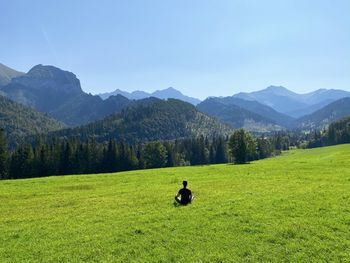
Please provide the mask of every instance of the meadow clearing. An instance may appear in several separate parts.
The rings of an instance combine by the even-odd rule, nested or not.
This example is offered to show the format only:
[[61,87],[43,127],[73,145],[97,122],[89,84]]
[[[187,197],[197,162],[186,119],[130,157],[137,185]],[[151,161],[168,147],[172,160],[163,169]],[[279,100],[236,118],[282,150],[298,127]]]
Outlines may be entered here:
[[[0,262],[176,262],[273,262],[350,262],[350,144],[306,150],[291,150],[278,157],[258,161],[243,165],[228,164],[144,170],[107,174],[64,176],[0,181]],[[188,187],[194,192],[195,200],[193,204],[183,207],[173,206],[174,196],[181,186],[182,180],[188,180]]]

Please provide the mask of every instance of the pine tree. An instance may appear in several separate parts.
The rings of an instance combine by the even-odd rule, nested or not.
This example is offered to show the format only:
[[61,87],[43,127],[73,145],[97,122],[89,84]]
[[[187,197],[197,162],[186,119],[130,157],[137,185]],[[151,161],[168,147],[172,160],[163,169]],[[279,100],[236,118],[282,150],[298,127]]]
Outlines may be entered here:
[[226,149],[225,143],[223,138],[221,137],[218,138],[216,147],[215,156],[215,163],[221,164],[219,163],[225,163],[227,162]]
[[32,145],[26,145],[22,147],[21,147],[11,156],[10,169],[10,177],[13,178],[28,178],[34,176],[36,176],[34,168],[34,157],[33,150],[31,146]]
[[71,143],[67,141],[66,143],[62,143],[61,146],[60,156],[59,173],[64,175],[66,174],[70,174],[72,171],[72,165],[73,167],[72,160],[72,150]]
[[8,159],[9,161],[7,145],[5,135],[3,130],[1,128],[0,131],[0,179],[4,179],[8,178]]
[[103,162],[104,170],[107,172],[114,172],[118,170],[118,162],[117,149],[116,142],[113,140],[109,140],[109,142],[107,148],[104,152]]
[[175,153],[172,145],[168,142],[164,143],[164,145],[167,151],[167,161],[166,166],[169,167],[174,167],[175,165]]
[[44,145],[40,145],[38,151],[38,162],[36,174],[39,176],[45,176],[49,175],[48,167],[49,167],[48,157],[48,153],[46,148]]

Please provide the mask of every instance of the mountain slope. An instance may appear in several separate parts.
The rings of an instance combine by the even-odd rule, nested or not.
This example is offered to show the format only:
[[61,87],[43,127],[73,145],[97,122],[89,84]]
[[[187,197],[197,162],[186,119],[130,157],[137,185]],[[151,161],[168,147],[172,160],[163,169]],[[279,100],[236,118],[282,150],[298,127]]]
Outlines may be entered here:
[[9,84],[14,77],[17,77],[22,75],[25,73],[19,72],[0,63],[0,86],[3,86]]
[[317,129],[326,126],[332,122],[348,116],[350,115],[350,96],[333,102],[319,110],[311,114],[298,119],[295,123],[295,126],[302,129]]
[[112,96],[104,101],[100,97],[89,94],[83,94],[80,96],[76,96],[71,98],[55,109],[50,112],[50,115],[59,120],[65,123],[70,126],[77,126],[89,123],[103,118],[113,113],[119,112],[124,108],[134,103],[134,102],[120,95],[116,96]]
[[327,99],[319,103],[306,106],[292,111],[284,113],[289,116],[294,116],[295,118],[299,118],[303,116],[311,114],[324,107],[329,104],[333,102],[333,100],[331,99]]
[[44,133],[64,128],[64,125],[51,118],[44,114],[36,111],[32,109],[12,101],[0,95],[0,128],[4,129],[7,135],[9,143],[12,146],[19,144],[26,136]]
[[321,103],[328,100],[330,102],[346,97],[350,97],[350,92],[344,91],[345,90],[327,89],[320,89],[313,92],[308,93],[304,94],[300,94],[301,99],[305,102],[313,105]]
[[196,110],[194,106],[188,103],[179,100],[171,99],[166,101],[154,98],[150,98],[140,102],[123,110],[119,113],[113,114],[102,120],[79,127],[71,129],[67,129],[56,132],[50,134],[50,136],[67,137],[80,137],[81,139],[94,138],[98,141],[102,142],[114,138],[120,140],[124,140],[130,143],[158,140],[170,140],[201,135],[210,136],[217,134],[228,134],[232,130],[227,126],[222,124],[216,120]]
[[70,126],[76,126],[88,123],[96,120],[101,119],[110,114],[119,111],[133,102],[122,96],[113,96],[104,101],[100,97],[85,93],[81,88],[79,79],[73,73],[51,66],[36,65],[27,74],[12,79],[11,83],[1,88],[1,90],[7,97],[17,102],[33,108],[39,111],[48,113],[49,115]]
[[307,106],[307,104],[298,100],[298,94],[294,93],[282,87],[271,86],[263,90],[250,93],[239,93],[233,96],[235,97],[247,100],[255,100],[272,108],[279,112],[284,113],[296,110]]
[[235,128],[244,128],[249,130],[253,132],[266,132],[275,130],[279,130],[282,128],[272,120],[264,117],[251,111],[245,109],[241,107],[234,104],[225,102],[225,100],[222,101],[220,98],[209,98],[199,104],[197,107],[200,111],[204,112],[211,116],[213,116]]
[[154,97],[162,99],[169,99],[169,98],[182,100],[183,101],[188,102],[194,105],[200,104],[200,100],[192,97],[187,96],[183,94],[179,91],[171,87],[168,88],[163,90],[158,90],[152,93],[148,93],[143,91],[134,91],[130,93],[125,91],[120,90],[118,89],[112,92],[108,93],[97,94],[103,99],[106,99],[111,96],[116,95],[121,95],[126,97],[129,99],[136,99],[136,100],[150,97]]
[[267,120],[272,121],[280,126],[289,127],[290,123],[294,120],[293,118],[287,115],[281,113],[266,105],[260,103],[256,101],[240,99],[241,98],[231,97],[218,97],[214,99],[226,105],[235,105],[242,108],[257,114],[266,119]]

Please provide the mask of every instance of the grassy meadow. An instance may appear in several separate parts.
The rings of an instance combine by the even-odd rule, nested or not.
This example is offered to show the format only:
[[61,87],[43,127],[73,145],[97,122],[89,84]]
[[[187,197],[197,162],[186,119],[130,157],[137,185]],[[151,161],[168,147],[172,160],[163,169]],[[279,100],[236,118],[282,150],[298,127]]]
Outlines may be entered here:
[[[258,161],[245,165],[234,165],[230,164],[157,169],[108,174],[66,176],[0,181],[0,262],[187,262],[350,262],[350,144],[307,150],[292,150],[278,157]],[[194,204],[183,207],[174,207],[173,200],[184,179],[189,181],[188,187],[195,193]]]

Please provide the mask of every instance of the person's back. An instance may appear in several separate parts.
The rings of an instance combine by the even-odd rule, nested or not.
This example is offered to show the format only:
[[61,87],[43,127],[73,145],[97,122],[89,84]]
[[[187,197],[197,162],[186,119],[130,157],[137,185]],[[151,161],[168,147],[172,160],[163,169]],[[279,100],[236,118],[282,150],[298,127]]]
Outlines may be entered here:
[[179,190],[179,194],[181,195],[181,202],[182,204],[186,204],[190,203],[191,199],[191,194],[192,196],[191,190],[190,190],[186,188],[183,188]]
[[[179,204],[183,205],[186,205],[192,202],[193,197],[192,194],[191,190],[186,188],[187,186],[187,181],[183,181],[183,186],[185,186],[181,189],[179,191],[177,195],[176,197],[175,195],[175,199]],[[180,196],[181,196],[181,199],[177,198]]]

